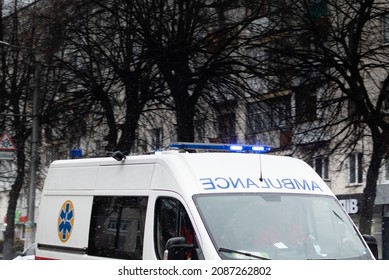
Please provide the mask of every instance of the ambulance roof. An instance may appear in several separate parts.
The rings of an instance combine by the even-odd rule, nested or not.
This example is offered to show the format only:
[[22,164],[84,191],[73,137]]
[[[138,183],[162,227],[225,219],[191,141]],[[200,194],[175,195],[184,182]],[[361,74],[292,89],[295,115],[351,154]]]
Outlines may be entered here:
[[[328,187],[316,172],[307,164],[300,160],[289,157],[269,155],[248,154],[236,153],[182,153],[177,155],[185,164],[186,168],[174,176],[183,183],[191,181],[196,183],[189,189],[196,193],[246,192],[277,192],[298,193],[321,194],[332,194]],[[166,157],[160,157],[160,164],[169,162],[169,166],[174,166],[174,163],[170,163],[170,158]],[[175,169],[178,170],[180,167],[176,165]],[[188,180],[191,176],[193,180]]]
[[[166,190],[174,191],[186,197],[201,193],[252,192],[271,192],[300,193],[324,195],[333,195],[323,180],[316,174],[312,168],[303,161],[289,157],[264,154],[230,153],[181,153],[177,151],[168,151],[153,155],[130,156],[122,161],[117,161],[111,158],[101,158],[57,161],[52,164],[50,170],[50,181],[45,188],[54,189],[83,189],[87,190],[96,189],[126,189],[130,188],[143,189]],[[67,172],[68,179],[64,180]]]

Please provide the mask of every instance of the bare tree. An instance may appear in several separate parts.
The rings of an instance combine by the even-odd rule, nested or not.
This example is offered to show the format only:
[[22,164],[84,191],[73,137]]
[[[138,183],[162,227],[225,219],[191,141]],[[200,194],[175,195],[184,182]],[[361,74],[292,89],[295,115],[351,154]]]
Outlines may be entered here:
[[[228,93],[236,97],[242,95],[244,86],[244,79],[247,78],[248,69],[254,66],[246,60],[247,56],[244,50],[252,40],[248,40],[246,32],[251,24],[256,20],[264,18],[264,14],[260,12],[264,4],[260,2],[253,5],[254,1],[244,1],[240,3],[233,1],[175,0],[170,1],[151,0],[147,1],[132,1],[134,8],[134,17],[139,28],[138,34],[147,50],[145,55],[157,65],[160,76],[166,84],[173,102],[173,109],[175,113],[178,141],[194,141],[194,120],[200,99],[211,101],[218,94],[222,99],[227,93],[222,89],[228,89]],[[258,39],[263,35],[258,33],[254,35]]]
[[380,166],[388,150],[389,130],[386,107],[388,92],[389,74],[388,70],[389,54],[383,42],[381,22],[389,7],[384,3],[371,0],[359,1],[304,1],[276,1],[280,17],[271,20],[279,23],[274,30],[274,35],[266,46],[260,46],[266,49],[268,65],[267,72],[278,77],[272,80],[280,87],[290,90],[296,97],[296,108],[311,104],[308,99],[315,95],[317,107],[313,108],[315,112],[319,109],[324,112],[320,119],[310,119],[309,107],[301,111],[302,115],[296,114],[295,120],[300,119],[305,124],[294,128],[304,135],[315,135],[314,140],[319,141],[333,142],[332,151],[347,154],[353,151],[360,140],[367,138],[372,145],[371,151],[364,150],[365,154],[370,157],[360,210],[360,220],[359,227],[362,233],[370,233],[376,189]]
[[[15,171],[16,177],[10,188],[6,220],[7,225],[5,235],[3,253],[4,259],[10,259],[14,257],[15,222],[15,212],[20,193],[26,184],[29,173],[27,167],[32,164],[31,160],[35,160],[39,163],[39,158],[33,159],[29,158],[30,153],[34,92],[39,91],[40,98],[43,103],[49,104],[48,100],[56,99],[50,95],[58,89],[58,83],[54,85],[58,77],[53,64],[53,54],[58,47],[58,41],[46,19],[45,13],[49,13],[53,10],[43,8],[38,1],[27,8],[21,8],[19,0],[9,2],[12,8],[8,14],[2,18],[0,40],[3,41],[1,47],[1,98],[2,128],[7,129],[12,134],[16,147]],[[40,122],[43,126],[50,127],[50,118],[43,118],[51,114],[46,110],[52,110],[53,106],[45,105],[40,111]],[[38,64],[43,66],[43,72],[37,71]],[[54,126],[59,125],[54,122]]]
[[[18,8],[18,1],[13,1],[13,12],[8,16],[2,19],[2,36],[0,39],[8,44],[0,46],[1,50],[1,61],[2,65],[1,80],[2,112],[5,114],[4,121],[4,128],[9,130],[14,135],[13,137],[16,147],[16,177],[10,189],[6,221],[7,225],[4,238],[4,242],[3,255],[4,259],[11,259],[14,255],[14,238],[15,212],[20,191],[25,183],[26,165],[27,161],[26,156],[28,150],[26,144],[31,132],[31,119],[27,116],[31,114],[31,100],[34,57],[33,54],[20,46],[32,47],[29,45],[26,46],[20,35],[20,31],[22,27],[19,21]],[[23,39],[30,39],[30,37]]]
[[[62,63],[69,71],[70,76],[66,77],[69,97],[77,93],[81,104],[90,104],[85,108],[93,108],[93,115],[103,117],[108,129],[106,137],[108,150],[122,149],[129,152],[134,145],[139,118],[150,103],[162,104],[176,113],[177,139],[181,141],[194,141],[194,117],[199,108],[198,100],[202,97],[209,96],[204,100],[210,100],[216,95],[225,96],[228,88],[228,94],[235,96],[242,93],[248,67],[253,68],[252,64],[248,63],[243,49],[249,41],[245,32],[254,21],[265,16],[255,11],[263,7],[263,3],[251,5],[251,10],[246,7],[241,8],[232,1],[205,1],[201,0],[173,1],[116,1],[88,0],[67,2],[66,14],[57,18],[64,19],[63,26],[65,42]],[[255,38],[261,37],[257,31]],[[245,1],[247,5],[253,1]]]
[[63,35],[64,41],[62,45],[63,53],[56,57],[66,72],[63,81],[66,86],[66,98],[78,102],[85,114],[98,119],[98,124],[105,124],[108,130],[104,138],[107,142],[106,151],[120,150],[130,152],[134,145],[139,118],[147,103],[163,97],[163,85],[156,75],[154,64],[144,58],[144,47],[137,36],[133,16],[133,6],[131,1],[102,1],[91,0],[87,1],[73,1],[69,4],[56,1],[63,7],[62,17],[58,18],[63,26]]

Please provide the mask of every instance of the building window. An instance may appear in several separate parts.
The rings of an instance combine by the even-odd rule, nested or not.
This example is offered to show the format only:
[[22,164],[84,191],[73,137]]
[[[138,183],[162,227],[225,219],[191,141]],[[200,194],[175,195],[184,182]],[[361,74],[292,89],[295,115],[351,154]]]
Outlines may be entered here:
[[93,202],[92,215],[91,220],[88,250],[89,255],[122,259],[142,260],[144,231],[147,202],[147,197],[123,196],[116,197],[114,196],[95,196]]
[[155,150],[160,150],[162,147],[162,129],[160,128],[156,128],[151,130],[151,134],[152,138],[151,137],[152,143],[152,148]]
[[384,181],[389,182],[389,159],[385,159],[384,166]]
[[235,143],[236,141],[235,122],[235,118],[236,118],[234,113],[227,113],[229,114],[224,114],[220,115],[217,117],[218,129],[218,137],[219,141],[227,143]]
[[296,109],[296,122],[299,123],[313,121],[317,118],[317,101],[316,94],[308,94],[305,92],[298,92],[295,97]]
[[363,161],[363,157],[362,153],[356,153],[349,156],[349,182],[352,184],[358,184],[362,183],[363,176],[362,175],[363,171],[362,166]]
[[384,102],[383,107],[386,113],[389,112],[389,85],[385,85],[384,82],[381,82],[382,93],[386,96],[383,102]]
[[247,106],[247,129],[251,134],[253,133],[260,132],[264,130],[269,129],[271,126],[271,118],[265,113],[270,109],[269,106],[265,103],[261,104],[262,102],[261,103],[257,102],[253,103],[248,103]]
[[382,22],[382,26],[383,40],[383,44],[388,44],[389,42],[389,13],[387,13],[383,15]]
[[321,157],[311,160],[309,163],[319,176],[324,180],[328,180],[329,178],[329,159],[326,157]]
[[280,139],[279,144],[280,142],[280,148],[282,149],[286,149],[290,148],[290,147],[293,143],[293,131],[290,129],[283,129],[281,130],[280,131]]
[[206,121],[203,119],[199,120],[195,120],[194,123],[195,139],[199,142],[205,142],[206,132]]
[[277,97],[268,99],[266,101],[250,103],[247,104],[247,130],[251,134],[268,130],[278,129],[283,128],[287,126],[287,122],[290,117],[291,113],[291,104],[290,95],[285,96]]

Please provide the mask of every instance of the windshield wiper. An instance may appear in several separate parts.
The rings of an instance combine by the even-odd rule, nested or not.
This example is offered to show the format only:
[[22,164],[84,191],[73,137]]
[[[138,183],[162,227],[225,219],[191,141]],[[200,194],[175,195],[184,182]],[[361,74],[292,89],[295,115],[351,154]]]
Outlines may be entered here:
[[337,214],[333,209],[332,213],[333,211],[334,215],[344,223],[343,219],[338,215],[340,214]]
[[263,257],[258,255],[252,254],[248,252],[242,251],[231,249],[221,247],[217,250],[220,252],[230,253],[234,253],[242,255],[259,259],[264,260],[270,260],[270,258]]

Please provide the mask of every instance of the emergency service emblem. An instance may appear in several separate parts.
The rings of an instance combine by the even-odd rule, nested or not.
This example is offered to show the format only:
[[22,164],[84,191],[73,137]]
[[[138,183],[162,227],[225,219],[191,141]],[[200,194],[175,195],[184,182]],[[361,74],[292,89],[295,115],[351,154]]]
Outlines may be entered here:
[[74,208],[73,204],[70,200],[66,200],[63,204],[60,210],[58,218],[58,223],[57,225],[58,229],[58,233],[59,239],[63,242],[67,242],[71,235],[73,227],[74,221]]

